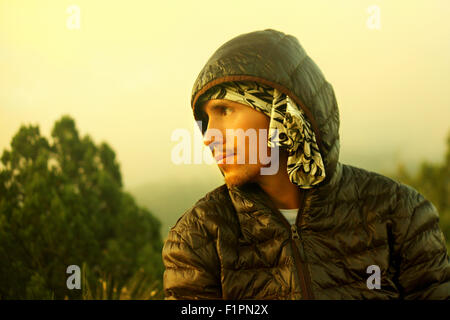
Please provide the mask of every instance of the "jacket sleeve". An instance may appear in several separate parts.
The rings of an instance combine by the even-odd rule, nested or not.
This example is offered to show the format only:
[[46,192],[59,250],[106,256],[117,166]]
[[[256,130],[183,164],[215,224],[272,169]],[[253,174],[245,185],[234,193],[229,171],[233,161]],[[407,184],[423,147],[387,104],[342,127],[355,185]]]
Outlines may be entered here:
[[433,204],[412,188],[407,186],[407,192],[400,196],[398,203],[400,204],[400,210],[396,213],[398,214],[395,231],[397,235],[398,263],[398,279],[403,299],[449,299],[450,295],[450,265],[444,236],[439,226],[439,216],[437,210]]
[[201,220],[195,220],[191,223],[179,223],[174,227],[170,231],[167,239],[164,244],[162,255],[165,269],[163,281],[164,285],[165,300],[176,300],[181,299],[185,300],[204,299],[221,299],[220,266],[215,246],[214,241],[205,231],[203,226]]

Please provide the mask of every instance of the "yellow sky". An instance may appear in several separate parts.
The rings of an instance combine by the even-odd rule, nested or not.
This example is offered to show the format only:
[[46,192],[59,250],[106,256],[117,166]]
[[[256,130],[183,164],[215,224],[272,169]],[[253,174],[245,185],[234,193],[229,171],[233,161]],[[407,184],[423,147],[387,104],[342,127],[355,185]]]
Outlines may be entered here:
[[[176,128],[194,129],[189,103],[192,86],[202,66],[219,46],[233,37],[250,31],[272,28],[294,35],[321,69],[327,79],[334,87],[341,114],[341,158],[343,162],[375,170],[389,169],[395,161],[416,162],[420,159],[440,161],[444,151],[444,139],[450,127],[450,40],[450,2],[446,0],[390,1],[341,0],[311,1],[129,1],[0,0],[0,151],[8,147],[12,137],[22,123],[40,124],[42,134],[48,135],[54,122],[64,114],[73,116],[82,135],[89,133],[96,142],[107,141],[118,154],[126,186],[131,186],[166,177],[190,178],[197,173],[211,172],[219,176],[216,168],[196,165],[177,167],[170,162],[170,150],[176,144],[169,139]],[[370,15],[366,10],[371,4],[380,7],[380,30],[372,30],[365,25]],[[69,29],[66,24],[70,15],[66,10],[71,4],[80,7],[80,29]]]

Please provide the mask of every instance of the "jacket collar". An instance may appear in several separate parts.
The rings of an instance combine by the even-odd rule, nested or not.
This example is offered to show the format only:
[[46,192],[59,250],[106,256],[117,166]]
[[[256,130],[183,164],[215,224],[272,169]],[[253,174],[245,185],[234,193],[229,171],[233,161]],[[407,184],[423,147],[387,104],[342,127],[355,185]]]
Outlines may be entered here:
[[[239,217],[241,215],[247,215],[257,212],[269,212],[273,213],[277,209],[264,191],[255,183],[251,183],[241,186],[228,188],[231,201]],[[338,191],[340,182],[342,177],[342,164],[338,162],[336,168],[332,176],[328,179],[326,184],[320,184],[320,185],[310,189],[305,189],[304,198],[305,196],[303,212],[305,220],[313,219],[318,210],[310,210],[311,208],[322,207],[326,206],[334,200],[336,192]]]

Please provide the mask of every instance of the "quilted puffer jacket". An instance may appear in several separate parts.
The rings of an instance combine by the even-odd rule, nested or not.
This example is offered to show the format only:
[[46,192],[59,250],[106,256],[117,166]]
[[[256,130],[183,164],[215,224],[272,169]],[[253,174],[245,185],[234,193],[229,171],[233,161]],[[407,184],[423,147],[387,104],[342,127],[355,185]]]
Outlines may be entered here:
[[[209,193],[183,214],[169,233],[162,252],[165,267],[164,284],[166,299],[448,299],[450,295],[450,265],[443,234],[438,225],[439,217],[436,208],[416,190],[379,174],[339,162],[339,112],[333,89],[314,62],[305,52],[295,37],[269,29],[241,35],[225,43],[213,54],[200,73],[193,88],[191,105],[196,119],[207,121],[195,107],[198,97],[209,88],[221,82],[244,80],[258,81],[272,86],[290,96],[305,112],[314,129],[325,166],[327,178],[318,186],[303,192],[296,225],[292,227],[257,185],[252,184],[230,189],[224,184]],[[380,271],[380,288],[368,285],[372,272],[369,266],[378,266]]]

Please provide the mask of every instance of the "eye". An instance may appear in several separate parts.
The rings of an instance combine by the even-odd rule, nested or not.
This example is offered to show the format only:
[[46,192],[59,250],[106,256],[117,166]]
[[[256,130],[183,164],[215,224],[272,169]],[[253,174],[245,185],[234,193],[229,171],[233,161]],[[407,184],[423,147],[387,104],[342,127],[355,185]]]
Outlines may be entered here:
[[218,109],[221,115],[225,116],[231,113],[232,109],[226,106],[219,106]]

